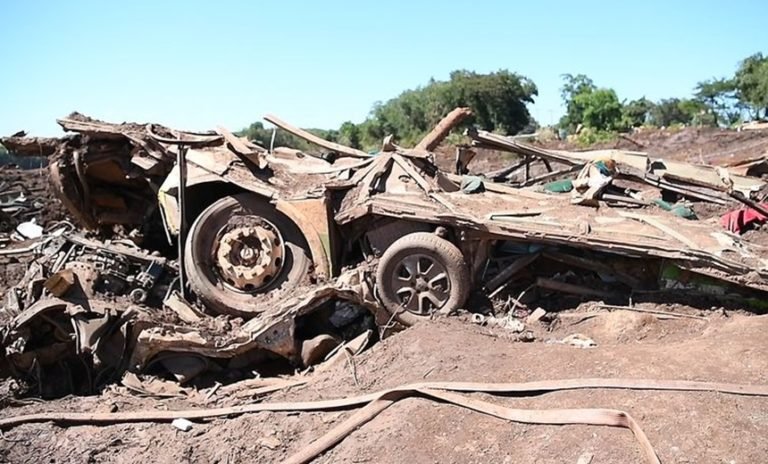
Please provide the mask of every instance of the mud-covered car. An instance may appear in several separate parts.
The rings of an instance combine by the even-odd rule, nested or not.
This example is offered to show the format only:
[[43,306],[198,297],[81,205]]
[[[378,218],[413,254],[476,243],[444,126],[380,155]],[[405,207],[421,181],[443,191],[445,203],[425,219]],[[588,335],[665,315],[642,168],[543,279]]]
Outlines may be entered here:
[[337,344],[377,325],[412,324],[466,307],[470,296],[475,306],[494,306],[493,299],[518,286],[579,293],[568,275],[556,272],[565,265],[595,284],[594,295],[620,300],[634,292],[654,290],[666,284],[661,274],[671,268],[719,283],[723,291],[762,292],[767,289],[764,252],[711,225],[648,209],[590,208],[571,204],[568,199],[441,171],[436,167],[433,150],[465,111],[460,109],[443,122],[413,149],[401,148],[388,139],[374,155],[320,139],[271,116],[265,119],[319,147],[315,155],[285,148],[267,149],[220,128],[208,133],[183,132],[157,125],[110,124],[74,114],[58,122],[70,135],[61,139],[4,138],[1,142],[14,152],[49,155],[51,181],[69,214],[96,236],[121,236],[133,243],[133,256],[67,235],[63,247],[43,253],[46,262],[31,271],[5,304],[5,365],[19,376],[32,375],[43,365],[53,369],[67,355],[71,366],[88,356],[88,375],[109,375],[161,366],[184,381],[210,369],[248,365],[275,355],[301,365],[317,361],[313,347]]

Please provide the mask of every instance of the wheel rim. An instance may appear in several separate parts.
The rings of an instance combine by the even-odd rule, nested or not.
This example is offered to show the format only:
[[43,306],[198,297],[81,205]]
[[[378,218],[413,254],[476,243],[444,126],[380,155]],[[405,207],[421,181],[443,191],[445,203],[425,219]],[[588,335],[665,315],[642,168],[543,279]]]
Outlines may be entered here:
[[405,310],[418,315],[428,315],[444,306],[450,297],[451,284],[445,266],[433,257],[425,254],[412,254],[399,261],[395,267],[390,283],[399,303]]
[[258,216],[233,216],[225,226],[219,230],[212,250],[212,255],[215,271],[221,279],[223,285],[232,290],[243,293],[254,293],[270,285],[279,275],[283,268],[285,252],[283,239],[278,228],[268,221]]

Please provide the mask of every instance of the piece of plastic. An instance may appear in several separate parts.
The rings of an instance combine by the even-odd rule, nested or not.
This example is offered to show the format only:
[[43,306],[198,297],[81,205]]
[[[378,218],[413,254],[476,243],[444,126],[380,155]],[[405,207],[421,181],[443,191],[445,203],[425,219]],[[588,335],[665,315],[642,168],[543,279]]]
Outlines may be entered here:
[[479,193],[485,190],[482,177],[476,176],[463,176],[462,178],[461,187],[460,187],[463,192],[467,194]]
[[44,229],[33,220],[19,224],[16,228],[16,232],[23,236],[24,238],[29,239],[34,239],[42,237]]
[[178,418],[173,420],[171,425],[179,430],[184,432],[188,432],[192,428],[193,424],[192,422],[186,419],[182,418]]
[[565,193],[569,192],[573,190],[573,183],[571,179],[565,179],[548,183],[543,186],[544,191],[552,193]]

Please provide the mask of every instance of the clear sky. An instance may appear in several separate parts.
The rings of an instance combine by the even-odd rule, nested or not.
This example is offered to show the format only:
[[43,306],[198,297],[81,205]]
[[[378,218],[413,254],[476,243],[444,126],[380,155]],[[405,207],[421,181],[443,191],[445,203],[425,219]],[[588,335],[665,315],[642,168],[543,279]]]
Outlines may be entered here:
[[108,121],[158,122],[182,129],[206,129],[221,124],[237,131],[270,112],[303,127],[333,128],[345,120],[362,121],[375,101],[385,101],[406,89],[425,84],[430,78],[445,79],[452,70],[464,68],[484,73],[504,68],[532,78],[540,90],[531,112],[543,124],[555,123],[562,111],[559,93],[562,73],[585,73],[599,85],[615,88],[621,98],[689,96],[698,80],[732,74],[739,60],[757,51],[768,52],[768,0],[656,0],[613,2],[558,0],[531,2],[498,1],[394,0],[372,2],[336,0],[318,1],[214,1],[0,0],[0,135],[25,129],[36,135],[57,135],[60,131],[53,120],[74,110]]

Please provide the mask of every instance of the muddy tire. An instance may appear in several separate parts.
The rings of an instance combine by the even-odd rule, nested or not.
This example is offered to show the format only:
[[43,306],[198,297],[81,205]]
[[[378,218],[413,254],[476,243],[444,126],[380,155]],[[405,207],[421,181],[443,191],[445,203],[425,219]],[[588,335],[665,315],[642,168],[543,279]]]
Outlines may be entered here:
[[449,313],[459,308],[466,302],[470,289],[470,277],[468,267],[460,250],[450,242],[431,233],[418,232],[407,235],[395,241],[383,254],[378,265],[376,283],[379,295],[385,307],[399,322],[409,326],[429,318],[434,312]]
[[[185,267],[189,288],[212,310],[218,313],[246,317],[256,316],[279,298],[287,297],[291,290],[308,281],[312,263],[307,243],[298,227],[264,199],[251,193],[245,193],[225,197],[213,203],[200,214],[190,228],[184,249]],[[230,255],[249,257],[252,261],[230,265],[227,260]],[[261,250],[262,242],[270,245]],[[222,251],[222,246],[226,242],[227,249]],[[250,239],[248,246],[242,244]]]

